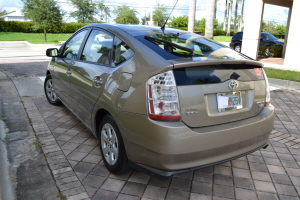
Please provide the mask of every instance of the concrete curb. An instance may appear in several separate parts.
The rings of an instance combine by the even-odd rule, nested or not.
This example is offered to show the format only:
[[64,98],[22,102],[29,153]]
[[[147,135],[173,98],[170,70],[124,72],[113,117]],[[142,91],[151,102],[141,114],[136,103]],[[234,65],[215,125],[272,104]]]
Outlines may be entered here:
[[22,43],[27,45],[30,46],[61,46],[62,44],[63,43],[51,44],[32,44],[26,41],[0,41],[0,44],[8,44],[10,43],[15,44],[19,43],[23,44]]
[[268,78],[270,85],[276,87],[284,89],[299,91],[300,91],[300,82],[298,82],[287,80],[278,79],[272,78]]

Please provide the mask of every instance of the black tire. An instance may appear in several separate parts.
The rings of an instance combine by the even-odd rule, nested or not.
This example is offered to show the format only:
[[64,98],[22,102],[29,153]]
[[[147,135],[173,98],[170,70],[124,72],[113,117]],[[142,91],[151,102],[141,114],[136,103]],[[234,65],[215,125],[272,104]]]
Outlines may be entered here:
[[238,44],[234,46],[234,50],[240,53],[241,51],[241,45]]
[[120,132],[116,123],[111,115],[105,115],[102,120],[99,127],[98,136],[101,154],[106,167],[111,173],[118,174],[122,174],[126,173],[129,169],[128,165],[128,161],[125,150],[124,145]]
[[61,105],[61,103],[59,99],[57,97],[53,87],[53,82],[52,78],[50,74],[48,74],[45,79],[44,86],[44,88],[45,94],[49,103],[53,105]]

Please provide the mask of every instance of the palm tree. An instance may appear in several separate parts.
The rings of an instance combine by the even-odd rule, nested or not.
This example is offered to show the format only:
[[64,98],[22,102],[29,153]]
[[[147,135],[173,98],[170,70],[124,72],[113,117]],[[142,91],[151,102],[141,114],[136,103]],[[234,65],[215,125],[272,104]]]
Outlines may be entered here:
[[235,14],[234,23],[234,31],[236,31],[236,24],[237,18],[238,4],[243,0],[236,0]]
[[228,4],[228,0],[226,0],[225,7],[224,17],[223,28],[224,32],[226,29],[226,20],[227,16]]
[[210,38],[208,39],[213,39],[214,20],[215,12],[216,0],[207,0],[206,5],[207,10],[206,11],[206,18],[205,33],[205,37]]
[[103,12],[104,10],[106,6],[105,6],[103,2],[102,2],[98,4],[98,8],[99,8],[101,14],[100,15],[100,20],[103,20],[103,15],[104,17]]
[[196,6],[196,0],[190,0],[189,13],[188,29],[188,31],[193,33],[194,31],[195,20]]
[[[100,11],[101,15],[100,13],[100,19],[103,20],[105,16],[105,22],[107,22],[108,17],[112,17],[110,15],[110,11],[109,7],[105,6],[104,2],[100,2],[98,5],[98,7]],[[104,11],[104,15],[103,13]]]
[[230,30],[231,20],[232,6],[233,0],[229,0],[230,2],[228,4],[228,13],[229,11],[228,17],[227,32],[226,36],[230,36]]
[[239,30],[239,33],[242,29],[243,18],[244,6],[245,0],[242,0],[242,5],[241,18],[239,24],[238,32]]
[[110,15],[110,11],[109,7],[105,6],[104,10],[105,16],[106,21],[105,19],[106,23],[108,22],[108,17],[112,17]]

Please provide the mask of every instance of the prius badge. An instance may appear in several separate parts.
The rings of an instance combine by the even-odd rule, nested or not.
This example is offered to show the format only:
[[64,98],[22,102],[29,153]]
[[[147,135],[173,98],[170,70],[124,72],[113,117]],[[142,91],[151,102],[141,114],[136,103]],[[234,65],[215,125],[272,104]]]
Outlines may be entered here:
[[229,83],[228,87],[232,90],[236,89],[238,86],[238,82],[234,80],[231,80]]

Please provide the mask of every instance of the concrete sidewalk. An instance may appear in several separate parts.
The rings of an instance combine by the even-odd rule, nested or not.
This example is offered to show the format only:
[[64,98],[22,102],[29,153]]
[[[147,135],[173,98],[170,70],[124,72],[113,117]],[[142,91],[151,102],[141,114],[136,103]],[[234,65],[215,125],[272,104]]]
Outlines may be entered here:
[[18,91],[10,77],[0,71],[0,128],[1,144],[0,142],[1,174],[0,179],[2,195],[3,200],[16,199],[28,200],[37,199],[55,199],[59,192],[40,146],[32,128],[30,119],[28,117],[19,95],[20,90]]

